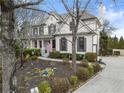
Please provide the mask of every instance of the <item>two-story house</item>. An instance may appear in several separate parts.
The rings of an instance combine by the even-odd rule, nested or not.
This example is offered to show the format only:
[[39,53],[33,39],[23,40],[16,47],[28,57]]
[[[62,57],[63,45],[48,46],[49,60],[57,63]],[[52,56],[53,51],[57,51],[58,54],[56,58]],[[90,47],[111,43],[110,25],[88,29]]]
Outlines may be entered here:
[[[47,16],[49,17],[44,18],[44,20],[38,24],[34,25],[32,25],[29,32],[30,34],[30,45],[29,43],[27,47],[30,48],[41,48],[44,55],[46,54],[44,53],[48,53],[54,50],[59,51],[62,53],[72,53],[72,30],[71,32],[72,26],[69,25],[73,25],[71,17],[70,18],[69,14],[64,14],[61,18],[65,20],[63,22],[54,12],[54,16],[52,15]],[[77,35],[76,48],[77,54],[85,54],[87,52],[97,52],[98,54],[99,46],[99,37],[100,39],[99,33],[101,29],[100,28],[100,23],[97,17],[96,17],[92,15],[87,12],[84,12],[82,15],[78,29]]]

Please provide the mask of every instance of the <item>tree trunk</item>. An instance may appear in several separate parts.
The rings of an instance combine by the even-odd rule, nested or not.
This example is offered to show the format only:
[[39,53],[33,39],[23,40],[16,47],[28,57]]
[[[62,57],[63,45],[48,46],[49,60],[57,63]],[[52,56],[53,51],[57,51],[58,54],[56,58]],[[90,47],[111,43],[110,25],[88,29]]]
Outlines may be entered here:
[[74,73],[76,73],[77,66],[76,63],[76,34],[73,34],[72,39],[72,62]]
[[0,52],[2,56],[2,83],[3,89],[2,87],[3,92],[1,93],[11,93],[10,84],[12,83],[11,81],[11,77],[13,69],[13,67],[15,60],[15,55],[13,45],[12,46],[14,35],[14,11],[13,7],[14,5],[13,0],[5,0],[1,5],[1,15],[2,19],[1,22],[2,20],[1,31],[1,35],[0,39],[1,37],[0,41],[1,45],[0,44],[1,50],[1,52]]

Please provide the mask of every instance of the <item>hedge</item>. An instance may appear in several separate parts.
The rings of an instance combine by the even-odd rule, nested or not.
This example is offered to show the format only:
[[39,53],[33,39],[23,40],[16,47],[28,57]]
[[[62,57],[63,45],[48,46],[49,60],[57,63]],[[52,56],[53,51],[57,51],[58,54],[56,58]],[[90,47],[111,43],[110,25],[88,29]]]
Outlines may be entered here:
[[[61,53],[58,51],[52,51],[54,52],[50,52],[49,57],[51,58],[55,58],[60,59],[67,58],[72,59],[72,54],[66,53]],[[83,54],[76,54],[77,58],[77,60],[82,60],[84,56]]]
[[90,62],[96,62],[97,57],[96,53],[91,52],[87,52],[85,55],[85,59],[86,59]]
[[[26,50],[25,48],[23,54],[25,55],[29,54],[31,56],[41,56],[41,50],[36,48],[27,48]],[[16,49],[15,53],[16,51],[16,57],[19,57],[20,56],[20,52],[21,50],[20,49]]]

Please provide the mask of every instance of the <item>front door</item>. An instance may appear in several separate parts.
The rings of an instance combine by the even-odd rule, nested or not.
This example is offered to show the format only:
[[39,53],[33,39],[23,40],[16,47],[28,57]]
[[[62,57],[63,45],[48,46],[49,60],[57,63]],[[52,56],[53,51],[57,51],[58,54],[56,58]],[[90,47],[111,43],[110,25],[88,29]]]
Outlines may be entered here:
[[56,47],[56,42],[54,38],[52,41],[52,48],[55,49]]

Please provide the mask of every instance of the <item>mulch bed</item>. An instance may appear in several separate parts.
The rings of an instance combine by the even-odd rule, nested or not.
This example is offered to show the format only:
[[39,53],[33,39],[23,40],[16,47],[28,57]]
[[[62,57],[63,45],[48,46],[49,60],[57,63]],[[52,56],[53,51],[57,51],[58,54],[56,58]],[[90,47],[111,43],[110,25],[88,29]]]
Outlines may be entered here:
[[36,87],[37,85],[38,84],[42,81],[46,80],[45,79],[50,81],[50,79],[48,78],[43,78],[39,77],[33,78],[27,81],[24,81],[24,77],[28,74],[27,73],[31,71],[35,68],[41,69],[50,68],[56,68],[55,73],[54,71],[54,76],[51,77],[65,77],[63,78],[67,77],[67,78],[74,74],[73,69],[72,71],[72,67],[70,63],[65,63],[67,64],[60,62],[54,62],[39,60],[35,61],[30,61],[25,63],[23,68],[19,69],[16,73],[16,74],[18,81],[18,85],[19,89],[18,93],[30,93],[30,89]]

